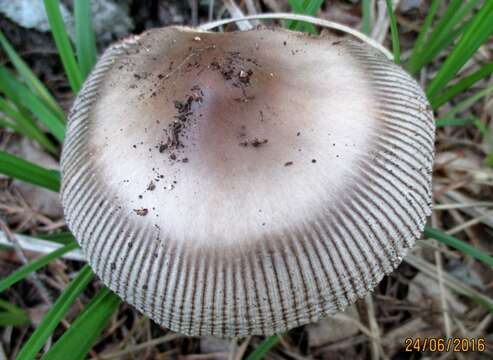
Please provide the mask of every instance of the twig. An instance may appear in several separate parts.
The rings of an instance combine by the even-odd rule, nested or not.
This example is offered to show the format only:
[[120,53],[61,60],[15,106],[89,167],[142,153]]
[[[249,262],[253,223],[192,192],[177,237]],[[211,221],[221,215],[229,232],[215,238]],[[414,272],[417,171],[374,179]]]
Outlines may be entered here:
[[449,258],[456,259],[460,259],[461,255],[444,247],[438,246],[437,242],[433,241],[425,240],[418,240],[416,243],[417,248],[424,248],[431,249],[437,251],[438,251],[444,254]]
[[247,337],[245,339],[238,348],[238,349],[235,356],[235,360],[239,360],[243,359],[245,353],[251,340],[251,336]]
[[481,222],[485,219],[489,218],[493,215],[493,211],[489,211],[489,212],[483,214],[477,217],[463,223],[447,231],[446,230],[447,234],[452,235],[462,231],[468,228]]
[[[468,204],[472,202],[469,198],[456,191],[450,191],[445,192],[440,200],[445,203],[453,203]],[[465,207],[460,209],[461,211],[474,218],[485,214],[487,211],[486,209],[477,207]],[[493,229],[493,216],[489,216],[484,218],[481,218],[481,222],[486,225]]]
[[443,274],[442,257],[440,252],[436,251],[434,253],[436,265],[438,282],[440,291],[441,308],[444,322],[445,333],[447,337],[451,337],[451,329],[448,303],[446,297],[446,293],[447,289],[445,289],[443,278]]
[[433,208],[434,211],[445,210],[458,209],[462,209],[474,207],[484,207],[488,208],[489,207],[493,207],[493,202],[485,202],[477,201],[479,202],[464,203],[450,204],[434,205]]
[[363,42],[367,43],[380,51],[388,58],[392,60],[393,56],[388,50],[379,43],[366,35],[347,26],[331,21],[310,16],[287,13],[265,13],[263,14],[253,15],[237,18],[219,20],[199,26],[199,30],[207,31],[226,24],[234,22],[240,23],[246,21],[254,19],[269,19],[292,20],[304,21],[312,24],[339,31],[349,34]]
[[378,360],[380,357],[381,338],[380,334],[380,330],[378,324],[376,320],[375,310],[373,301],[371,293],[365,297],[365,301],[368,317],[368,321],[370,329],[372,336],[370,343],[371,347],[371,356],[372,360]]

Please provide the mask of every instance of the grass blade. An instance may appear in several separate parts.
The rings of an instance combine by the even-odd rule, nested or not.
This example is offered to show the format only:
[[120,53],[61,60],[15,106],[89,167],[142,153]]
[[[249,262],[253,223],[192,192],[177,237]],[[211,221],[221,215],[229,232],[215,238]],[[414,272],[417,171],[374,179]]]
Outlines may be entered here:
[[87,77],[96,61],[96,48],[95,37],[91,21],[91,2],[87,0],[74,0],[74,7],[75,27],[76,35],[76,50],[79,67],[83,80]]
[[456,105],[443,116],[446,118],[450,118],[454,117],[459,113],[468,109],[476,102],[480,100],[482,98],[493,92],[493,84],[491,84],[491,85],[471,96],[463,100]]
[[46,341],[51,335],[57,326],[78,296],[83,292],[92,279],[94,275],[88,265],[85,265],[81,270],[75,279],[70,282],[52,307],[45,316],[34,332],[22,348],[18,355],[17,360],[31,360],[35,358],[38,352]]
[[304,5],[304,11],[305,15],[314,16],[317,14],[324,2],[324,0],[305,0]]
[[42,239],[65,245],[73,243],[75,243],[75,239],[72,233],[68,232],[63,232],[59,233],[43,235],[35,235],[38,239]]
[[19,327],[26,326],[30,324],[30,320],[27,314],[22,314],[12,313],[0,311],[0,327],[4,327],[9,326]]
[[0,293],[2,292],[14,284],[24,279],[30,274],[35,271],[36,271],[50,263],[52,261],[60,257],[64,254],[79,247],[77,243],[70,243],[56,250],[51,253],[41,257],[21,267],[4,279],[0,281]]
[[417,62],[416,68],[409,68],[410,72],[414,75],[426,65],[430,63],[444,50],[448,47],[463,33],[467,30],[470,25],[470,22],[466,22],[464,25],[452,31],[449,35],[442,38],[438,41],[434,47],[430,47],[426,45],[424,50],[419,54]]
[[4,99],[0,97],[0,111],[5,116],[11,119],[15,124],[14,130],[36,141],[39,145],[53,154],[57,154],[58,152],[57,148],[53,144],[46,136],[36,125],[34,121],[26,116],[11,103]]
[[486,125],[478,118],[473,118],[473,123],[480,132],[487,142],[491,144],[493,142],[492,135],[490,132],[490,131]]
[[37,97],[23,84],[16,79],[5,67],[0,67],[0,91],[4,92],[6,96],[12,100],[16,105],[24,107],[28,109],[39,118],[39,119],[47,128],[51,132],[55,138],[61,142],[63,141],[65,130],[65,126],[62,120],[58,119],[54,113]]
[[436,109],[448,101],[456,95],[468,89],[476,83],[489,75],[493,72],[493,62],[492,62],[485,65],[481,68],[475,72],[465,77],[455,84],[451,86],[446,89],[439,95],[435,96],[430,99],[430,102],[433,108]]
[[[304,8],[304,0],[288,0],[289,6],[291,7],[291,11],[296,14],[303,14]],[[293,30],[297,27],[298,21],[292,20],[288,20],[285,27],[289,29]],[[307,25],[308,32],[316,31],[315,27],[312,24],[311,28]]]
[[[445,47],[453,41],[453,37],[448,44],[443,42],[445,36],[450,38],[449,33],[455,25],[450,21],[454,13],[460,9],[463,0],[452,0],[448,5],[444,13],[434,27],[431,33],[428,37],[426,47],[423,41],[420,45],[419,51],[413,52],[414,57],[411,57],[409,63],[409,69],[412,74],[416,74],[421,68],[429,62]],[[439,2],[436,4],[431,4],[430,11],[431,15],[433,18],[439,6]]]
[[263,359],[268,352],[276,345],[277,345],[280,340],[280,336],[278,335],[274,335],[265,339],[256,349],[256,350],[247,357],[246,360],[259,360]]
[[407,65],[409,71],[414,74],[418,71],[417,64],[421,52],[424,46],[427,35],[434,18],[437,12],[440,3],[439,0],[432,0],[429,10],[418,35],[418,37],[413,47],[411,56]]
[[10,60],[29,88],[38,95],[53,112],[61,119],[65,119],[65,114],[56,101],[46,88],[17,53],[0,30],[0,43]]
[[61,60],[73,92],[76,94],[79,90],[82,84],[82,76],[74,56],[73,50],[68,37],[60,10],[59,0],[44,0],[44,3],[53,38],[57,47]]
[[[304,0],[288,0],[288,2],[293,12],[298,14],[302,14],[304,10]],[[294,23],[296,21],[292,20],[294,21],[290,21],[290,23]]]
[[455,24],[451,20],[454,13],[458,12],[461,6],[462,6],[463,0],[451,0],[447,6],[445,11],[435,25],[428,39],[425,49],[429,50],[434,49],[439,42],[443,39],[443,37],[450,33],[453,28]]
[[[297,14],[309,15],[313,15],[317,12],[321,5],[313,10],[313,14],[309,14],[309,10],[313,8],[307,9],[313,3],[319,2],[317,0],[313,1],[314,0],[287,0],[293,12]],[[289,20],[286,27],[292,30],[300,30],[315,34],[317,33],[316,27],[312,24],[301,22],[294,20]]]
[[480,10],[474,17],[455,47],[449,55],[444,63],[428,87],[427,92],[428,97],[432,97],[438,93],[455,77],[457,73],[462,67],[474,54],[477,50],[489,37],[493,32],[493,1],[486,1]]
[[493,149],[487,156],[485,160],[485,162],[488,166],[493,167]]
[[487,155],[485,160],[485,164],[493,167],[493,136],[487,126],[479,119],[474,117],[473,122],[475,126],[480,132],[483,137],[484,141],[489,145],[490,151]]
[[58,192],[60,185],[60,176],[58,172],[54,170],[47,169],[18,157],[15,156],[3,151],[0,151],[0,172],[8,176],[46,188],[53,191]]
[[467,125],[473,123],[473,118],[440,118],[436,120],[436,126],[437,128],[441,127],[450,126],[462,126]]
[[[314,16],[317,14],[323,4],[324,0],[305,0],[304,5],[304,10],[303,12],[305,15]],[[311,32],[310,26],[307,25],[307,23],[299,23],[295,26],[295,30],[302,30],[303,28],[307,29],[307,31]],[[313,33],[317,33],[316,29]]]
[[[3,114],[0,114],[0,128],[9,128],[21,134],[26,135],[27,135],[23,129],[11,118],[6,114],[5,114],[1,108],[1,103],[0,105],[0,113],[3,112]],[[2,100],[0,97],[0,101]]]
[[0,308],[6,311],[0,311],[0,326],[4,327],[5,326],[26,326],[30,324],[30,319],[26,312],[18,307],[4,300],[0,299]]
[[119,297],[106,288],[102,288],[86,307],[84,311],[73,323],[70,327],[48,352],[42,358],[42,360],[64,360],[69,358],[73,360],[82,360],[90,350],[100,334],[104,330],[113,314],[117,309],[120,302]]
[[363,0],[362,3],[362,32],[366,34],[366,35],[370,35],[371,33],[371,0]]
[[460,9],[459,10],[454,12],[449,20],[452,24],[452,27],[456,27],[454,26],[458,24],[463,20],[466,19],[468,14],[472,13],[474,9],[481,0],[465,0],[467,1],[462,1],[462,5]]
[[[454,42],[456,38],[467,30],[471,24],[472,19],[467,19],[467,15],[475,8],[479,0],[470,0],[468,3],[461,0],[453,0],[448,7],[428,38],[427,44],[421,48],[420,52],[415,54],[410,60],[408,68],[412,74],[416,74],[422,67],[431,62],[447,47]],[[462,24],[460,24],[465,18],[467,20]]]
[[398,34],[396,18],[393,10],[391,0],[386,0],[387,11],[390,19],[391,34],[393,50],[394,57],[394,61],[396,64],[400,64],[400,49],[399,36]]
[[478,260],[491,267],[493,267],[493,258],[486,253],[440,230],[432,227],[426,226],[424,231],[424,235],[430,238],[432,238],[444,243]]
[[19,128],[16,124],[5,119],[1,119],[0,117],[0,128],[9,128],[18,133],[22,134],[26,135],[25,134],[23,131],[23,129]]

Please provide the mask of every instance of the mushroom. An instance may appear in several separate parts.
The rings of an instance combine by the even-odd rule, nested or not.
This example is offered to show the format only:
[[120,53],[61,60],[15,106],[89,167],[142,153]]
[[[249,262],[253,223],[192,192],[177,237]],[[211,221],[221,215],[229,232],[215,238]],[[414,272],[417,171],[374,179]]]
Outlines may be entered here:
[[183,334],[227,337],[278,333],[339,311],[371,291],[385,275],[393,271],[420,236],[431,207],[431,177],[435,128],[428,101],[419,86],[408,74],[367,43],[326,34],[316,37],[281,29],[258,29],[240,32],[217,33],[182,27],[165,27],[128,38],[106,50],[76,100],[70,115],[62,157],[62,199],[66,220],[91,266],[104,284],[157,323]]

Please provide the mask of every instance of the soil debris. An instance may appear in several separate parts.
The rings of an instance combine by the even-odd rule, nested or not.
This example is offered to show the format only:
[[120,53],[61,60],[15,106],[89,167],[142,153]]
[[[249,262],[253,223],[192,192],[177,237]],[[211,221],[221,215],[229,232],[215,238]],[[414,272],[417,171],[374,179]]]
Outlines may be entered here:
[[262,145],[266,144],[268,141],[268,139],[263,139],[261,140],[257,138],[255,138],[249,143],[254,147],[260,147]]
[[[194,115],[193,106],[194,103],[203,103],[204,93],[198,85],[195,85],[190,89],[192,93],[186,97],[184,101],[178,100],[174,100],[174,106],[177,111],[177,115],[174,116],[175,120],[164,130],[167,135],[166,141],[162,141],[156,146],[159,152],[162,153],[169,151],[173,151],[169,154],[169,158],[174,161],[177,160],[176,150],[184,148],[185,146],[182,140],[184,130],[189,126],[189,122]],[[187,162],[188,160],[182,162]]]
[[240,142],[240,145],[246,147],[251,146],[255,148],[257,148],[268,143],[268,139],[264,138],[265,139],[258,139],[256,136],[255,138],[251,140],[247,140]]
[[209,64],[209,68],[220,73],[225,81],[231,81],[231,85],[237,88],[241,89],[242,95],[240,98],[233,99],[239,102],[247,102],[253,99],[253,96],[248,96],[245,89],[251,85],[251,80],[254,73],[251,64],[257,67],[261,67],[255,59],[242,57],[239,51],[230,51],[220,63],[216,58]]
[[134,209],[133,211],[139,216],[146,216],[148,213],[148,209],[146,208],[142,208],[138,209]]

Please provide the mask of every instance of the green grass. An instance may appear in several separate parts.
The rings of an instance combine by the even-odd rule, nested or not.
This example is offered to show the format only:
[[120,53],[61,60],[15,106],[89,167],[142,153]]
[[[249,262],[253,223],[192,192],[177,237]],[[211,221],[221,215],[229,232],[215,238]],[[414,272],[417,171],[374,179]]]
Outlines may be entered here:
[[53,38],[57,47],[64,69],[71,87],[74,94],[78,93],[83,81],[83,77],[75,58],[73,50],[67,33],[65,27],[61,13],[60,8],[59,0],[44,0],[44,3]]
[[[31,117],[32,113],[59,142],[63,141],[65,129],[65,115],[52,96],[15,51],[2,33],[0,33],[0,44],[17,72],[17,76],[5,67],[0,67],[0,91],[6,98],[0,98],[0,111],[5,115],[0,120],[0,124],[33,139],[49,152],[56,154],[58,150]],[[45,4],[53,36],[63,65],[73,92],[77,93],[81,86],[84,78],[88,75],[96,60],[96,51],[94,35],[90,21],[90,2],[83,0],[76,0],[74,5],[76,26],[77,63],[61,17],[58,1],[46,0]],[[118,308],[119,298],[104,287],[88,305],[83,312],[43,358],[53,359],[84,358],[114,312]],[[86,288],[93,278],[93,274],[87,264],[74,280],[70,282],[22,348],[17,359],[34,359],[47,340],[52,334],[75,300]],[[47,169],[0,150],[0,173],[54,191],[60,191],[60,174],[56,171]],[[4,291],[62,255],[78,247],[70,233],[63,233],[44,237],[48,240],[65,244],[63,247],[25,265],[0,281],[0,292]],[[0,299],[0,325],[26,326],[31,322],[23,311]]]
[[390,21],[391,33],[393,52],[394,57],[394,61],[396,64],[400,64],[400,45],[396,19],[392,6],[392,4],[391,0],[386,0],[386,4],[388,15],[389,13]]
[[464,253],[481,261],[488,266],[493,268],[493,257],[489,256],[487,253],[472,246],[438,229],[427,226],[424,231],[424,235],[431,238],[435,239]]
[[5,278],[0,281],[0,293],[7,289],[11,286],[20,281],[24,279],[30,274],[40,269],[59,257],[68,252],[79,247],[76,243],[70,243],[50,253],[21,267]]
[[473,118],[459,118],[447,117],[443,117],[436,120],[436,127],[439,128],[447,126],[463,126],[468,125],[473,123]]
[[57,157],[58,147],[48,137],[41,128],[39,123],[45,126],[50,133],[60,142],[63,140],[65,115],[60,107],[55,101],[53,97],[17,53],[2,33],[0,31],[0,44],[17,73],[17,75],[4,66],[0,66],[0,112],[2,112],[0,126],[9,128],[36,141],[41,147]]
[[[39,351],[53,332],[79,295],[83,292],[94,276],[89,266],[85,265],[74,280],[70,282],[66,288],[45,316],[32,335],[23,346],[17,357],[17,360],[30,360],[34,359]],[[70,357],[70,354],[65,354],[69,357]]]
[[44,102],[56,115],[60,119],[64,119],[64,113],[54,98],[46,88],[17,53],[5,37],[3,33],[0,30],[0,44],[4,50],[12,64],[18,72],[32,92],[38,95]]
[[76,49],[78,64],[82,78],[86,78],[94,65],[96,61],[96,49],[95,36],[91,22],[90,1],[84,0],[75,0],[74,3],[75,31],[76,29]]
[[259,360],[263,359],[268,352],[279,343],[280,339],[280,335],[274,335],[267,338],[257,347],[255,351],[250,354],[246,359],[247,360]]
[[424,23],[414,47],[409,62],[405,65],[411,73],[415,74],[425,66],[434,60],[440,53],[454,42],[470,25],[470,19],[478,3],[478,0],[453,0],[449,2],[444,13],[438,21],[433,25],[434,18],[439,8],[443,1],[437,0],[433,0]]
[[[323,4],[324,0],[287,0],[292,9],[294,13],[304,15],[315,16],[320,9]],[[313,24],[297,21],[291,20],[287,22],[287,25],[285,26],[291,30],[303,31],[308,32],[316,35],[317,31]]]
[[[7,127],[12,129],[18,133],[26,136],[38,143],[44,149],[53,154],[57,154],[58,150],[56,146],[53,143],[37,125],[34,119],[32,119],[27,111],[7,98],[0,97],[0,110],[3,114],[3,127]],[[4,87],[5,83],[3,83]]]
[[414,45],[410,59],[407,65],[408,69],[411,73],[415,73],[419,70],[418,65],[419,57],[423,51],[426,39],[436,13],[437,13],[440,2],[439,0],[432,0],[431,4],[424,21],[420,31]]
[[439,107],[447,102],[457,95],[463,92],[471,87],[479,81],[492,74],[493,72],[493,62],[486,64],[478,70],[474,72],[469,75],[464,77],[454,84],[450,86],[439,94],[431,97],[430,99],[430,103],[434,109],[438,109]]
[[21,327],[26,326],[30,324],[30,319],[28,315],[25,311],[18,307],[4,300],[0,299],[0,327],[13,326],[17,327]]
[[467,97],[459,102],[450,109],[443,117],[453,117],[462,112],[468,109],[478,101],[493,92],[493,84],[492,84],[472,95]]
[[366,35],[370,35],[371,33],[371,4],[372,0],[362,0],[362,32],[366,34]]
[[43,123],[52,135],[60,142],[62,142],[64,138],[65,128],[63,121],[58,118],[55,113],[52,112],[39,97],[35,96],[27,87],[16,79],[14,75],[4,67],[0,67],[0,78],[2,81],[0,84],[0,90],[21,107],[28,109],[31,113],[35,114],[39,121]]
[[63,232],[59,233],[43,235],[36,235],[37,238],[46,240],[65,245],[71,244],[75,243],[75,239],[73,235],[69,232]]
[[8,176],[43,187],[56,192],[60,189],[60,176],[57,171],[44,168],[40,166],[0,150],[0,172]]
[[54,345],[42,358],[42,360],[63,360],[67,359],[67,354],[70,354],[70,360],[83,360],[96,341],[100,334],[104,329],[120,304],[120,299],[107,288],[102,288],[91,301],[70,327]]
[[438,72],[431,82],[427,87],[426,92],[428,97],[433,97],[443,89],[457,74],[463,66],[474,54],[478,49],[493,33],[493,1],[486,1],[478,13],[473,18],[464,31],[456,46],[452,50],[445,61],[441,66]]

